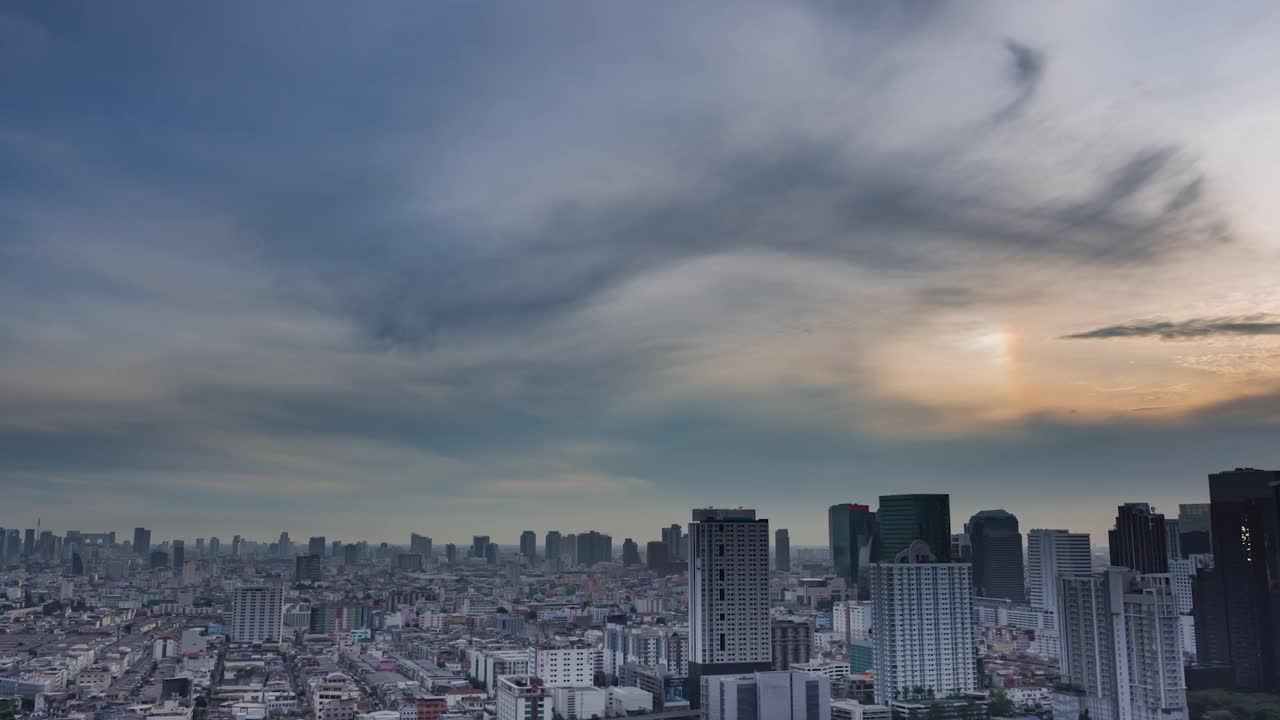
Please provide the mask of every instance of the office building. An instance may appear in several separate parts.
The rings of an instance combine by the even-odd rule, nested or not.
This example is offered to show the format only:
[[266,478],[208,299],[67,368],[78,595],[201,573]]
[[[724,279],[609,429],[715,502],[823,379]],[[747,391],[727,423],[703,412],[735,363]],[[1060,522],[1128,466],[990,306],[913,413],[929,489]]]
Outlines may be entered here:
[[164,569],[170,567],[170,559],[168,553],[161,550],[154,550],[149,554],[148,565],[149,568],[154,570],[159,569]]
[[774,618],[771,623],[771,648],[772,666],[774,670],[789,670],[793,664],[810,662],[814,641],[814,627],[810,620],[803,618]]
[[1056,613],[1057,609],[1057,578],[1064,574],[1074,575],[1089,574],[1092,570],[1091,546],[1089,534],[1075,533],[1062,529],[1033,529],[1028,534],[1027,570],[1030,606]]
[[875,555],[882,562],[893,563],[914,541],[923,540],[939,562],[950,562],[951,534],[949,496],[945,494],[904,494],[880,496],[880,508],[876,516],[879,532],[879,547]]
[[1108,534],[1111,566],[1129,568],[1144,574],[1168,572],[1167,534],[1164,515],[1157,513],[1148,503],[1126,503],[1119,506],[1115,526]]
[[196,539],[195,544],[195,550],[197,558],[203,558],[205,555],[205,539],[202,537]]
[[1207,584],[1202,593],[1211,597],[1208,610],[1214,611],[1202,616],[1197,606],[1197,635],[1209,646],[1217,645],[1225,657],[1214,658],[1230,666],[1236,689],[1252,691],[1280,692],[1280,527],[1280,472],[1244,468],[1209,475],[1211,530],[1214,568],[1210,573],[1202,571],[1197,580]]
[[774,543],[775,547],[775,559],[774,568],[779,572],[790,572],[791,568],[791,555],[789,537],[789,530],[784,528],[776,530]]
[[612,546],[612,540],[610,536],[596,531],[590,531],[576,535],[575,541],[577,550],[576,555],[576,564],[589,567],[599,563],[612,562],[613,557]]
[[486,547],[483,556],[487,564],[496,565],[499,559],[499,546],[495,543],[490,542]]
[[530,530],[524,530],[521,535],[519,545],[521,555],[531,561],[535,559],[537,555],[536,548],[536,535],[534,531]]
[[[25,557],[30,557],[34,555],[36,548],[36,540],[35,529],[29,528],[24,530],[22,555]],[[145,559],[148,553],[143,551],[140,555]],[[149,532],[148,534],[148,552],[149,552]]]
[[322,566],[322,559],[320,555],[312,554],[295,556],[295,582],[318,582],[323,579]]
[[973,553],[970,535],[966,532],[964,533],[957,533],[952,535],[951,552],[952,561],[963,562],[972,562]]
[[7,558],[6,542],[7,534],[7,530],[0,526],[0,568],[5,565]]
[[359,547],[355,544],[348,543],[344,546],[343,553],[343,562],[345,566],[350,567],[354,566],[359,563],[360,556]]
[[831,720],[892,720],[892,712],[889,707],[871,704],[862,704],[854,700],[832,700],[831,705]]
[[242,549],[242,544],[243,544],[241,536],[237,534],[233,536],[231,551],[231,557],[237,559],[241,557]]
[[470,551],[469,557],[477,559],[485,559],[489,544],[491,544],[490,537],[486,535],[474,536]]
[[430,563],[433,551],[433,541],[431,537],[414,533],[412,533],[410,539],[410,553],[420,555],[425,563]]
[[452,543],[447,543],[445,549],[446,563],[450,565],[456,564],[458,560],[458,555],[457,546]]
[[182,540],[174,540],[172,543],[172,566],[176,571],[181,572],[186,560],[185,555],[185,542]]
[[965,529],[970,541],[972,559],[974,591],[977,596],[1004,599],[1019,603],[1025,602],[1023,563],[1023,545],[1017,517],[1002,509],[982,511],[972,516]]
[[325,536],[314,536],[309,538],[308,545],[308,554],[322,558],[326,555],[327,549],[327,542]]
[[1122,567],[1113,567],[1099,573],[1060,576],[1058,584],[1061,688],[1054,693],[1054,716],[1087,717],[1103,720],[1187,720],[1187,705],[1177,603],[1168,574],[1144,575]]
[[752,673],[710,676],[706,678],[706,691],[702,717],[707,720],[828,720],[831,716],[831,682],[829,678],[809,673],[786,671],[760,671]]
[[869,564],[878,558],[878,536],[877,515],[866,505],[845,503],[830,506],[828,512],[829,547],[836,576],[844,579],[851,592],[858,599],[866,599],[869,595],[869,577],[866,572]]
[[405,572],[421,572],[424,567],[424,559],[422,555],[417,553],[399,553],[396,557],[396,569]]
[[133,552],[139,556],[145,558],[150,557],[150,545],[151,531],[145,528],[138,527],[134,529],[133,540]]
[[578,554],[577,535],[571,533],[564,536],[562,541],[563,553],[563,558],[570,567],[577,565],[578,561]]
[[231,642],[259,644],[269,640],[277,640],[281,638],[283,615],[283,592],[280,586],[244,586],[236,589],[233,593],[233,613],[231,631]]
[[664,574],[669,571],[670,563],[669,552],[666,543],[659,541],[649,541],[646,546],[646,565],[649,570],[658,574]]
[[754,509],[698,509],[693,511],[689,531],[689,616],[690,650],[689,677],[685,690],[693,708],[698,706],[702,676],[765,671],[771,668],[769,572],[769,539],[768,520],[756,517]]
[[1170,519],[1166,518],[1165,522],[1166,536],[1166,550],[1169,559],[1176,559],[1184,557],[1181,548],[1181,540],[1180,521],[1176,519]]
[[289,535],[287,531],[282,531],[277,542],[277,550],[279,555],[283,557],[287,557],[293,554],[293,546]]
[[622,564],[625,566],[634,566],[640,564],[639,552],[637,543],[631,538],[625,538],[622,547]]
[[553,700],[548,690],[537,677],[526,675],[505,675],[497,678],[496,683],[497,715],[495,720],[552,720],[554,715]]
[[545,560],[549,563],[555,563],[559,561],[561,556],[561,532],[552,530],[546,533],[544,543],[544,550]]
[[1180,536],[1179,543],[1182,557],[1212,553],[1210,503],[1197,503],[1197,504],[1179,504],[1178,524]]
[[[895,700],[916,699],[922,690],[935,698],[951,698],[975,691],[979,688],[972,593],[971,568],[969,564],[941,562],[924,541],[917,540],[893,561],[871,565],[871,587],[876,703],[889,706]],[[948,532],[942,539],[949,555],[950,539]]]
[[221,549],[221,543],[218,537],[215,536],[210,538],[209,545],[209,557],[216,558],[220,557]]

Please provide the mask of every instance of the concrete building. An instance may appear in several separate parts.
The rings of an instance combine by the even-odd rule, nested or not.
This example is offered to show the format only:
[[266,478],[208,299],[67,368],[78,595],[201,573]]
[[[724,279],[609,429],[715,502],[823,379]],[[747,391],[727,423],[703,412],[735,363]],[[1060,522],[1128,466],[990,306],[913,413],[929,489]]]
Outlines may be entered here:
[[1187,708],[1177,603],[1168,574],[1142,575],[1124,568],[1110,568],[1101,573],[1062,576],[1059,580],[1060,681],[1068,688],[1054,692],[1054,714],[1087,711],[1091,720],[1186,720]]
[[538,678],[544,686],[549,688],[588,686],[593,685],[595,668],[594,658],[595,648],[589,647],[547,647],[528,648],[527,655],[528,665],[527,674]]
[[771,623],[771,655],[774,670],[788,670],[796,663],[806,663],[810,661],[814,642],[814,626],[810,620],[803,618],[774,618]]
[[808,673],[785,671],[769,671],[749,674],[706,676],[702,718],[706,720],[826,720],[831,717],[830,679]]
[[1148,503],[1126,503],[1118,507],[1115,527],[1107,534],[1111,566],[1128,568],[1141,573],[1168,573],[1168,535],[1165,525],[1165,516],[1156,512]]
[[1034,607],[1054,612],[1057,608],[1057,578],[1061,575],[1089,574],[1092,570],[1090,535],[1083,533],[1075,533],[1061,529],[1032,529],[1028,535],[1028,569],[1029,602]]
[[548,690],[538,678],[525,675],[510,675],[500,677],[497,682],[497,709],[496,720],[552,720],[554,713],[552,698]]
[[233,613],[231,631],[231,641],[243,643],[261,643],[268,640],[280,640],[282,631],[283,595],[282,587],[276,586],[244,586],[236,589],[233,593]]
[[531,561],[536,559],[537,553],[536,533],[532,530],[526,530],[521,533],[519,544],[521,556]]

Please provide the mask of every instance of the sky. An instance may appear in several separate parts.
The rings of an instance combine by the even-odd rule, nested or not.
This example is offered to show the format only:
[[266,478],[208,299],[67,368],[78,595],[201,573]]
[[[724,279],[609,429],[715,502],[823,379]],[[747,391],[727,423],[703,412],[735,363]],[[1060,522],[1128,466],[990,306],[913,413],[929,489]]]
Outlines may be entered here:
[[1178,503],[1207,500],[1206,474],[1239,466],[1280,467],[1280,211],[1272,194],[1280,175],[1280,9],[1273,3],[702,2],[698,3],[248,2],[18,3],[0,9],[0,525],[154,530],[154,538],[278,534],[406,542],[411,530],[459,543],[480,532],[513,543],[522,529],[601,530],[643,542],[703,505],[755,507],[800,545],[826,542],[825,507],[900,492],[950,492],[955,530],[978,509],[1006,507],[1028,528],[1065,527],[1104,539],[1120,502],[1150,502],[1173,515]]

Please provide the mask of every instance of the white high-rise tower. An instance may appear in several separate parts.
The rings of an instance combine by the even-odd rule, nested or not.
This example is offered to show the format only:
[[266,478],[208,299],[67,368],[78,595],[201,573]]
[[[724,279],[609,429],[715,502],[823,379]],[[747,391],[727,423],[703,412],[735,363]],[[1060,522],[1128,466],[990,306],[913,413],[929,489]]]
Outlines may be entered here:
[[1090,538],[1088,534],[1071,532],[1059,529],[1031,529],[1027,536],[1028,552],[1027,572],[1030,604],[1035,607],[1057,613],[1057,578],[1062,575],[1088,574],[1092,572]]
[[233,596],[233,615],[231,633],[231,641],[242,643],[261,643],[267,640],[280,640],[282,631],[283,613],[282,601],[284,592],[280,586],[244,586],[236,589]]

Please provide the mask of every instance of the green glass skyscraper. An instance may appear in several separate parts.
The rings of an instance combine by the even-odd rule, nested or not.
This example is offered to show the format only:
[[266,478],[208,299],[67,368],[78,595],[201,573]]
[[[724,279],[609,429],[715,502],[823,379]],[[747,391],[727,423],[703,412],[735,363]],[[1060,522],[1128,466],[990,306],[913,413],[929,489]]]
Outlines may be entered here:
[[949,498],[948,494],[881,495],[879,510],[876,517],[879,527],[879,544],[878,561],[890,563],[894,562],[898,554],[905,550],[916,540],[922,540],[927,543],[938,562],[950,562],[951,539]]
[[867,570],[869,564],[877,559],[877,537],[876,514],[866,505],[845,503],[830,506],[828,514],[829,524],[829,546],[836,575],[845,580],[850,589],[856,588],[856,598],[869,599],[869,576]]

